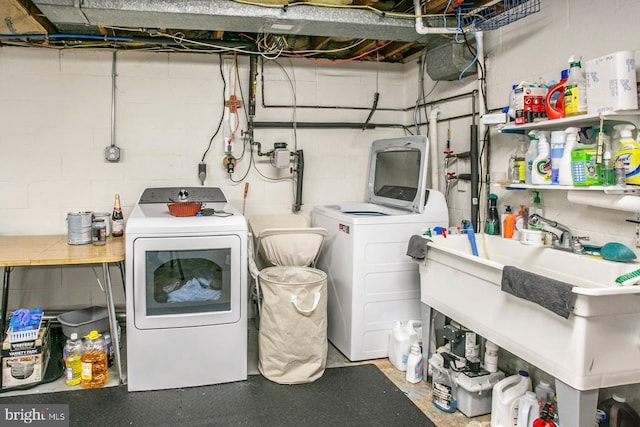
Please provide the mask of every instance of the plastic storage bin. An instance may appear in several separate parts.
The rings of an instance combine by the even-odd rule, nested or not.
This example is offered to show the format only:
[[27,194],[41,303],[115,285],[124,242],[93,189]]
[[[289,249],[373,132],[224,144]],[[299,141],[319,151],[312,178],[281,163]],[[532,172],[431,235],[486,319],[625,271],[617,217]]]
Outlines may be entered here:
[[72,332],[76,332],[79,337],[84,337],[93,330],[95,330],[101,333],[105,331],[109,330],[108,312],[107,308],[96,306],[92,306],[86,308],[64,313],[57,316],[57,320],[61,324],[64,335],[70,337]]
[[495,384],[505,378],[505,374],[501,371],[490,373],[485,370],[477,374],[462,372],[454,379],[458,386],[457,395],[457,409],[468,417],[474,417],[491,413],[492,405],[492,390]]

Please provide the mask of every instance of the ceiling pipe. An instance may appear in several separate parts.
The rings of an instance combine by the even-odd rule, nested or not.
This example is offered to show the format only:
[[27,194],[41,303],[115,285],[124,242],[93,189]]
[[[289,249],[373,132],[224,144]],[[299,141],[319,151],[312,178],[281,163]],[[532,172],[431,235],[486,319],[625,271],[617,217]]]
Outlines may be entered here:
[[421,35],[434,34],[450,34],[455,33],[461,31],[458,29],[450,29],[446,27],[429,27],[425,26],[424,22],[421,16],[422,6],[419,0],[413,0],[415,15],[416,13],[415,28],[416,32]]

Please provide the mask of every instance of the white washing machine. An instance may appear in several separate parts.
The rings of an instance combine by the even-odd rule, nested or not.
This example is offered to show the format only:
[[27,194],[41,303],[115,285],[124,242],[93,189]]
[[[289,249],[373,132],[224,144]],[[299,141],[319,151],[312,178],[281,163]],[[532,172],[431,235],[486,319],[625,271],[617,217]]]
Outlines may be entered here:
[[326,228],[328,232],[316,266],[328,274],[328,338],[349,360],[356,361],[388,357],[388,336],[394,322],[421,319],[420,296],[420,281],[418,265],[406,254],[410,236],[420,234],[430,228],[448,226],[448,210],[443,193],[425,188],[428,172],[428,140],[423,135],[374,141],[372,146],[367,195],[367,201],[314,207],[311,214],[313,226]]
[[[206,385],[245,380],[247,376],[247,229],[245,218],[228,201],[221,189],[212,187],[145,188],[126,223],[126,302],[127,382],[129,391],[155,390]],[[204,203],[202,216],[177,217],[170,215],[167,204],[178,200]]]

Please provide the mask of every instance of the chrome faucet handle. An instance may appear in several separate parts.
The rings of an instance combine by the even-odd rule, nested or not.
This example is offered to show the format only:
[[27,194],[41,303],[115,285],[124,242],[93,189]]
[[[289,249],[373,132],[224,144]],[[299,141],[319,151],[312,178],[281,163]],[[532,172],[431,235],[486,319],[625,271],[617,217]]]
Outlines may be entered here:
[[581,240],[585,240],[586,241],[590,240],[588,236],[575,236],[573,237],[572,238],[571,247],[573,252],[579,254],[584,254],[585,250],[581,242]]

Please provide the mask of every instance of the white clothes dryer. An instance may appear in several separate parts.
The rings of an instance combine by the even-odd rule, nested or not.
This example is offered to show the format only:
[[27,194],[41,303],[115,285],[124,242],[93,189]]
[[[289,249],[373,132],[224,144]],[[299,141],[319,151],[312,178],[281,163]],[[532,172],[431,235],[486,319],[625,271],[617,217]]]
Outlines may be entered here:
[[423,135],[374,141],[372,146],[369,173],[367,201],[314,207],[311,215],[313,227],[324,227],[328,232],[316,266],[327,273],[328,289],[328,340],[351,361],[366,360],[387,357],[389,336],[394,321],[421,320],[419,265],[406,255],[409,238],[415,234],[421,234],[431,227],[448,227],[448,211],[444,195],[436,190],[426,189],[428,170],[428,140]]
[[[230,204],[221,189],[212,187],[169,188],[145,188],[126,223],[126,304],[127,382],[129,391],[178,388],[247,380],[247,225],[244,217]],[[178,200],[203,203],[202,215],[179,217],[170,215],[167,204]]]

